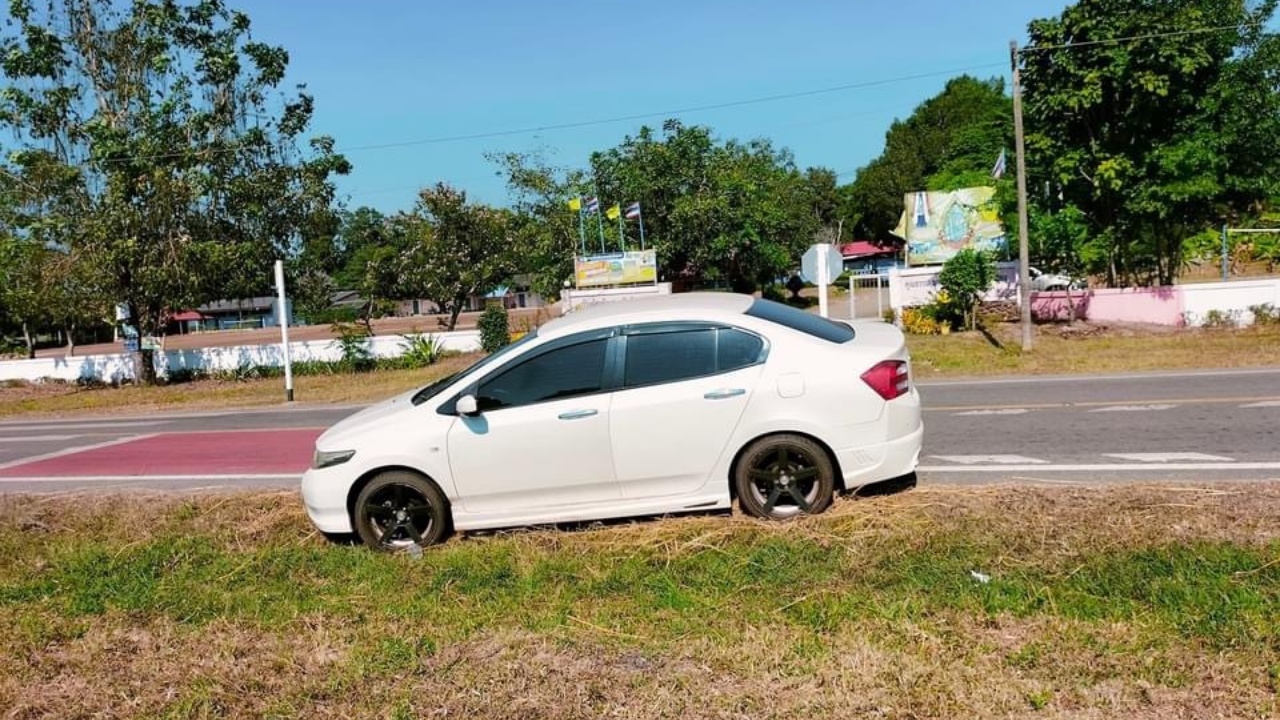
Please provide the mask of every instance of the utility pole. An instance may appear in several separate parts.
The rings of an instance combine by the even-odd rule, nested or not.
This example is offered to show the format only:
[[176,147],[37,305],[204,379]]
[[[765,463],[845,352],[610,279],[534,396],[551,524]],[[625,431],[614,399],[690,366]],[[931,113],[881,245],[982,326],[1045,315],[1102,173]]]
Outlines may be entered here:
[[1019,276],[1022,335],[1022,351],[1032,350],[1033,341],[1030,291],[1027,194],[1027,186],[1025,156],[1025,142],[1022,109],[1022,97],[1020,77],[1018,45],[1016,41],[1011,41],[1010,46],[1011,57],[1013,104],[1015,132],[1018,206],[1019,236]]

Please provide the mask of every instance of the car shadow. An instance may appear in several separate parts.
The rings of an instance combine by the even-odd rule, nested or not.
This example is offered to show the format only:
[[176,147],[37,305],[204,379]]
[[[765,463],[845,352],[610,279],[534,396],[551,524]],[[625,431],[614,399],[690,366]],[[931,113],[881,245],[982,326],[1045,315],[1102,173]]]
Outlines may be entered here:
[[914,472],[904,476],[861,486],[851,491],[845,491],[844,496],[861,498],[866,497],[882,497],[894,495],[907,491],[916,487],[918,483],[918,476]]

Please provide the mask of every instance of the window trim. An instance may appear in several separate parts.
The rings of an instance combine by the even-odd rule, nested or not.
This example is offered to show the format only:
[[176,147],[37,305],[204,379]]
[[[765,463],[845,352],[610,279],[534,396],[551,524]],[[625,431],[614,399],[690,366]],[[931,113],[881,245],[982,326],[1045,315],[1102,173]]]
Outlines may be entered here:
[[[612,342],[618,346],[617,361],[616,391],[623,392],[704,379],[724,375],[762,365],[766,362],[771,350],[771,346],[767,337],[753,330],[739,326],[720,322],[682,321],[668,321],[624,326],[621,333]],[[711,372],[674,379],[659,380],[628,386],[625,381],[627,343],[630,336],[637,336],[706,331],[715,330],[716,369]],[[723,331],[735,331],[757,338],[761,343],[761,349],[758,356],[753,362],[726,370],[719,369],[720,336]]]
[[594,392],[487,410],[482,413],[498,412],[504,410],[528,407],[569,399],[593,396],[613,391],[614,387],[611,383],[613,376],[611,368],[612,350],[617,332],[617,328],[604,328],[579,333],[550,341],[520,354],[493,368],[481,376],[470,381],[436,409],[437,413],[443,415],[459,416],[456,407],[458,399],[465,395],[475,395],[480,385],[491,379],[495,379],[525,363],[532,361],[546,354],[577,345],[602,340],[606,342],[600,389]]

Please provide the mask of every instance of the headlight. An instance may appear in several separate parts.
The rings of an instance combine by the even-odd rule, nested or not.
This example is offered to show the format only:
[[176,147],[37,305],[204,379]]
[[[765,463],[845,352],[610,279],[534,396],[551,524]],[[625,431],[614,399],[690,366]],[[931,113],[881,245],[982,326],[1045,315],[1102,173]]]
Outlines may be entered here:
[[326,468],[344,463],[351,459],[355,454],[355,450],[329,451],[324,451],[317,449],[314,454],[312,468],[317,469]]

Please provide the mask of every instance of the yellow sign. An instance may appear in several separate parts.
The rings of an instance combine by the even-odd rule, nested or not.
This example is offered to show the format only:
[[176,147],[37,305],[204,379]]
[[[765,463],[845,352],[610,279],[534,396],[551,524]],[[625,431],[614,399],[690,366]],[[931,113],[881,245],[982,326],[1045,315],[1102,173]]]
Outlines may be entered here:
[[600,286],[651,283],[657,283],[656,253],[652,250],[646,250],[575,258],[575,280],[577,288]]

